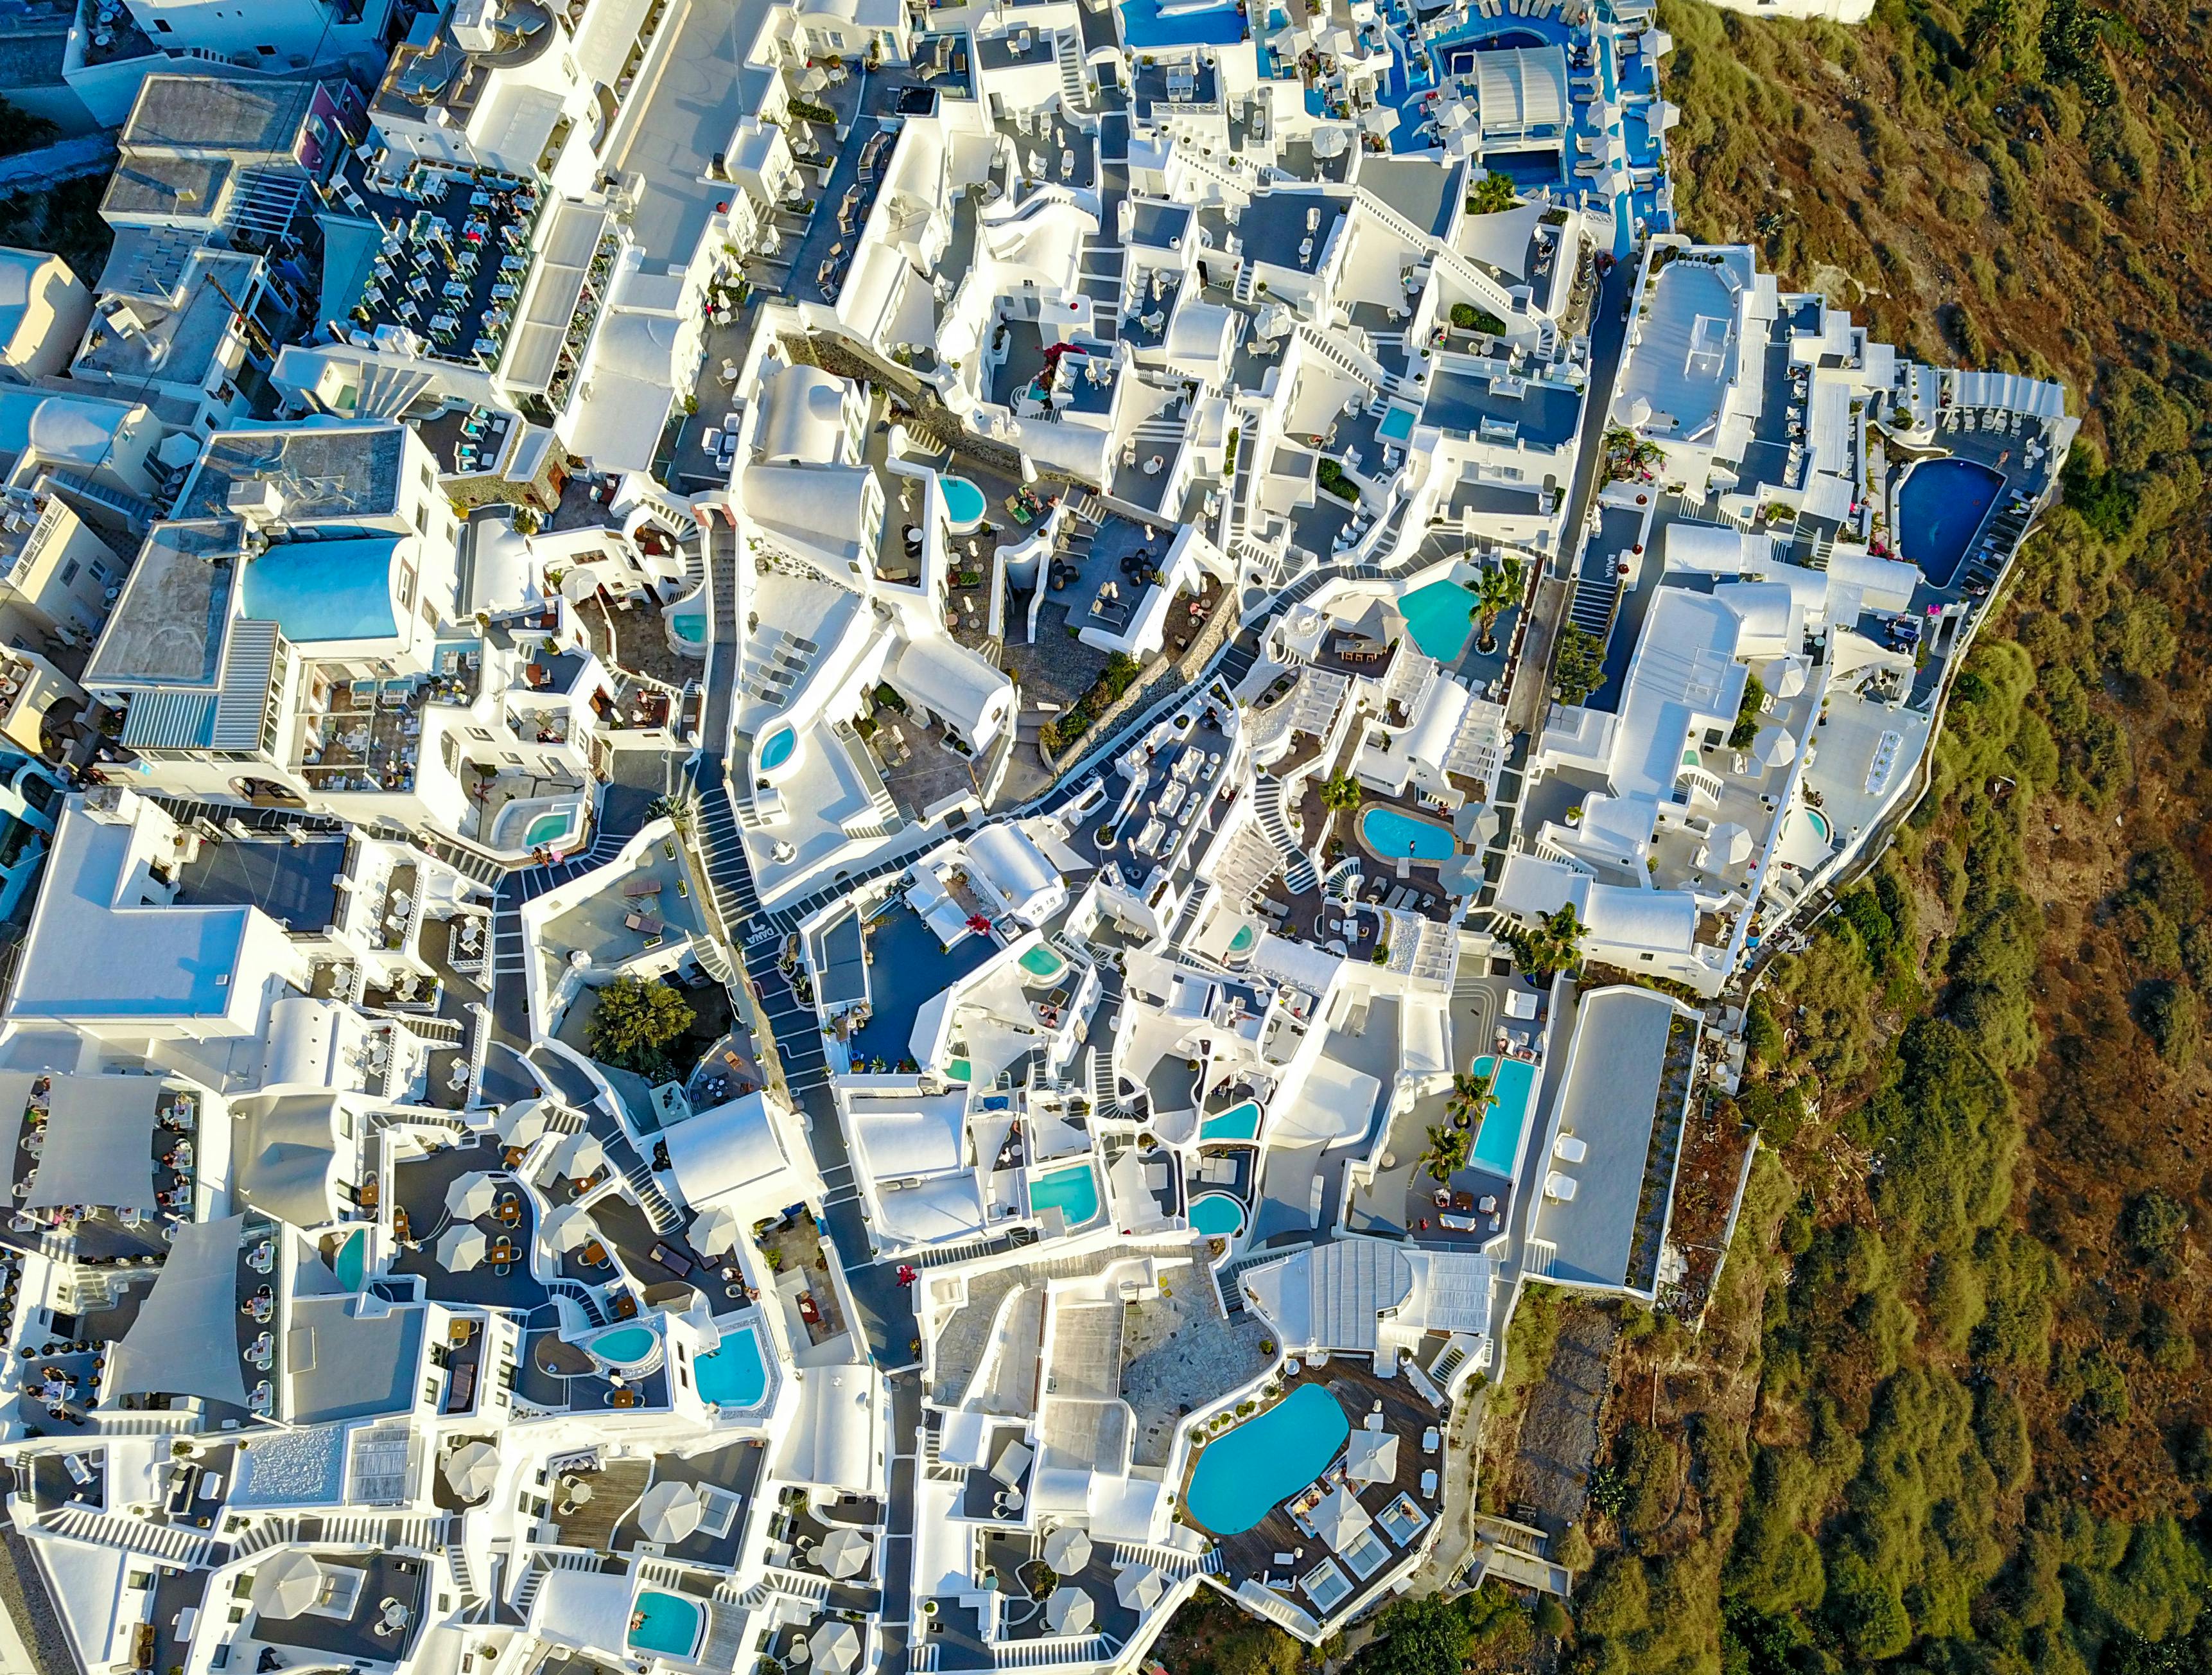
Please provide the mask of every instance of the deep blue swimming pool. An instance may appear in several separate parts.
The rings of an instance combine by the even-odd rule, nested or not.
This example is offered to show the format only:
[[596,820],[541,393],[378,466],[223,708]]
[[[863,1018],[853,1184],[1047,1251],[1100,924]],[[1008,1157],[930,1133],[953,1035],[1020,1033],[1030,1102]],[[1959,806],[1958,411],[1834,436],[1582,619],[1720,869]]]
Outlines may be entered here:
[[1913,467],[1899,490],[1897,509],[1899,539],[1905,558],[1920,568],[1936,587],[1950,586],[2002,489],[2005,480],[2000,473],[1974,460],[1948,457],[1923,460]]

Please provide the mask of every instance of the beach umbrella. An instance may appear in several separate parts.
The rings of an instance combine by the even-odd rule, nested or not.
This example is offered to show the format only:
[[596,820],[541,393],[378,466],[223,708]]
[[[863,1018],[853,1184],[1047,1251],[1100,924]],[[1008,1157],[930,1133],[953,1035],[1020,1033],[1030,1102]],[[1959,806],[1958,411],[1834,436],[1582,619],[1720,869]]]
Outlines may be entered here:
[[1784,765],[1794,759],[1797,752],[1797,745],[1794,736],[1780,727],[1769,727],[1760,729],[1754,741],[1753,753],[1757,761],[1768,767]]
[[1070,1585],[1063,1585],[1055,1588],[1046,1602],[1046,1617],[1048,1627],[1055,1634],[1080,1635],[1090,1631],[1095,1617],[1095,1605],[1090,1594],[1082,1588]]
[[1339,1483],[1333,1487],[1312,1512],[1311,1520],[1318,1534],[1333,1550],[1342,1553],[1371,1526],[1372,1519],[1346,1485]]
[[1713,828],[1707,840],[1707,854],[1712,863],[1722,866],[1740,865],[1749,858],[1753,847],[1753,836],[1747,827],[1739,823],[1729,822]]
[[252,1604],[259,1615],[276,1619],[295,1617],[316,1605],[322,1599],[326,1581],[324,1569],[311,1554],[294,1547],[271,1555],[256,1571],[250,1594]]
[[1079,1527],[1063,1526],[1052,1532],[1046,1540],[1043,1553],[1046,1564],[1058,1574],[1067,1574],[1080,1571],[1091,1557],[1092,1544],[1086,1532]]
[[838,1675],[851,1669],[858,1660],[860,1650],[859,1634],[851,1623],[841,1620],[828,1622],[810,1635],[812,1662],[817,1668]]
[[556,1252],[565,1253],[580,1250],[597,1235],[596,1226],[589,1213],[580,1206],[570,1204],[556,1208],[544,1218],[541,1230],[543,1236]]
[[488,1246],[483,1233],[471,1224],[451,1228],[441,1237],[435,1248],[435,1258],[439,1266],[447,1272],[457,1273],[482,1265],[486,1259]]
[[1396,1475],[1399,1439],[1392,1434],[1361,1429],[1352,1433],[1346,1454],[1346,1474],[1348,1480],[1359,1483],[1387,1483],[1393,1480]]
[[448,1185],[444,1202],[447,1212],[457,1220],[470,1221],[491,1211],[496,1200],[497,1183],[484,1172],[471,1172],[457,1178]]
[[643,1538],[665,1544],[679,1542],[695,1532],[702,1522],[703,1507],[696,1487],[685,1483],[661,1482],[650,1486],[640,1501],[637,1514],[638,1527]]
[[695,1251],[707,1257],[736,1251],[739,1228],[735,1212],[726,1206],[716,1206],[705,1210],[693,1220],[688,1233],[688,1240]]
[[565,1136],[556,1146],[552,1154],[554,1168],[559,1175],[572,1179],[580,1179],[596,1173],[605,1162],[605,1154],[601,1142],[586,1130]]
[[1332,159],[1344,154],[1348,145],[1348,137],[1340,126],[1324,125],[1315,130],[1311,138],[1311,147],[1316,156],[1326,159]]
[[840,1526],[823,1538],[814,1551],[815,1561],[824,1572],[835,1577],[849,1578],[860,1574],[866,1567],[872,1551],[872,1543],[864,1532],[854,1527]]
[[1768,690],[1779,698],[1795,697],[1805,690],[1808,679],[1807,667],[1802,658],[1796,655],[1787,655],[1775,660],[1768,666],[1764,679]]
[[546,1100],[539,1098],[507,1106],[495,1121],[495,1129],[503,1142],[511,1147],[526,1147],[544,1133],[546,1124]]
[[456,1495],[471,1501],[489,1494],[495,1483],[499,1460],[498,1451],[489,1442],[478,1440],[465,1444],[447,1457],[443,1468],[447,1482]]
[[1162,1598],[1165,1590],[1164,1579],[1156,1567],[1139,1562],[1124,1568],[1116,1578],[1116,1594],[1119,1603],[1126,1608],[1139,1611],[1148,1610]]

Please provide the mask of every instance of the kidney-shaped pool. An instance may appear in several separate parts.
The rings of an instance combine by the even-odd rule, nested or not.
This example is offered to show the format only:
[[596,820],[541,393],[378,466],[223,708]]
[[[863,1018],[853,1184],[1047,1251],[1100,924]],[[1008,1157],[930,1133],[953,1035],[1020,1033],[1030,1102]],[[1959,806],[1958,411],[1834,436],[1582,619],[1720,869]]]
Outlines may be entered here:
[[1340,1403],[1324,1386],[1304,1383],[1278,1404],[1236,1427],[1205,1447],[1192,1473],[1186,1507],[1194,1520],[1216,1535],[1237,1534],[1258,1525],[1275,1506],[1316,1480],[1346,1441],[1350,1426]]

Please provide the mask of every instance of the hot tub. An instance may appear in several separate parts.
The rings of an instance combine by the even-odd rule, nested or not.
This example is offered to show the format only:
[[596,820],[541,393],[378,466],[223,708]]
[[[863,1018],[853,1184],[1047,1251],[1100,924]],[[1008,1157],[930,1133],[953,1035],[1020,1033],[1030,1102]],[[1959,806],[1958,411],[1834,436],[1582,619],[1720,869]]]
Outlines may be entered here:
[[939,484],[944,498],[948,522],[954,533],[963,534],[976,529],[983,522],[988,509],[988,501],[982,490],[969,478],[957,475],[940,476]]
[[510,853],[546,850],[558,856],[573,853],[583,845],[588,808],[584,800],[573,793],[549,797],[515,799],[501,808],[493,823],[490,839],[493,849]]
[[665,607],[664,623],[671,645],[680,655],[703,659],[708,651],[709,622],[704,590],[700,589]]

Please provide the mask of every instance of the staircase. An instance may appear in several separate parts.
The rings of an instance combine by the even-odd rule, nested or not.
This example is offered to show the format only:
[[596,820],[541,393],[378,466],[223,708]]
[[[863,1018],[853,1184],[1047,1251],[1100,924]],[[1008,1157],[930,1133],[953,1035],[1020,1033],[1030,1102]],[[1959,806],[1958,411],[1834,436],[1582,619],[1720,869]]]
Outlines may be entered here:
[[1558,1254],[1555,1243],[1532,1237],[1523,1241],[1522,1264],[1524,1277],[1530,1279],[1547,1279],[1552,1275]]
[[1431,1370],[1429,1375],[1433,1384],[1440,1390],[1449,1391],[1452,1377],[1467,1358],[1467,1351],[1464,1346],[1455,1342],[1449,1345]]
[[1254,809],[1261,830],[1285,860],[1285,883],[1295,894],[1318,890],[1320,880],[1309,856],[1296,840],[1285,813],[1283,782],[1271,775],[1264,774],[1255,776]]
[[1101,1664],[1109,1660],[1120,1644],[1109,1635],[1099,1634],[1079,1639],[1048,1638],[999,1642],[993,1648],[994,1668],[1001,1669],[1028,1669],[1066,1666]]
[[659,1185],[643,1159],[634,1158],[623,1172],[654,1232],[665,1235],[677,1229],[683,1219]]
[[733,933],[745,925],[761,909],[744,858],[738,821],[718,773],[697,795],[691,829],[724,941],[733,941]]
[[1054,45],[1062,95],[1070,119],[1077,119],[1089,107],[1088,89],[1083,67],[1079,30],[1071,27],[1054,30]]
[[482,1599],[482,1593],[477,1586],[465,1546],[459,1542],[449,1542],[441,1549],[460,1593],[465,1610],[472,1607]]
[[1138,1564],[1151,1565],[1172,1584],[1198,1574],[1219,1574],[1224,1566],[1218,1548],[1210,1547],[1203,1553],[1188,1552],[1175,1547],[1150,1543],[1115,1542],[1111,1544],[1112,1562],[1119,1568]]
[[289,1544],[296,1538],[296,1520],[283,1517],[270,1517],[258,1522],[233,1544],[232,1556],[234,1561],[242,1560],[280,1544]]
[[357,1546],[421,1553],[427,1552],[441,1545],[447,1520],[441,1516],[414,1516],[394,1518],[359,1514],[323,1519],[318,1543],[327,1545]]
[[1577,568],[1568,611],[1569,620],[1577,627],[1601,640],[1607,636],[1619,600],[1621,582],[1617,557],[1612,551],[1602,551],[1595,540],[1585,544]]
[[594,1328],[610,1324],[591,1288],[565,1277],[556,1276],[546,1282],[549,1293],[566,1297],[577,1304]]
[[186,1569],[205,1567],[215,1542],[208,1534],[142,1520],[76,1508],[63,1508],[52,1514],[40,1526],[44,1534],[149,1557]]

